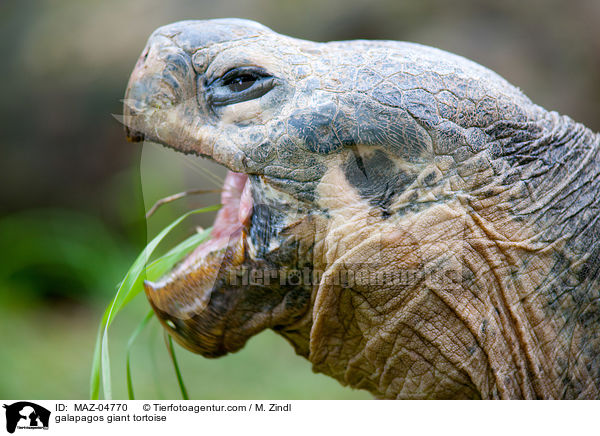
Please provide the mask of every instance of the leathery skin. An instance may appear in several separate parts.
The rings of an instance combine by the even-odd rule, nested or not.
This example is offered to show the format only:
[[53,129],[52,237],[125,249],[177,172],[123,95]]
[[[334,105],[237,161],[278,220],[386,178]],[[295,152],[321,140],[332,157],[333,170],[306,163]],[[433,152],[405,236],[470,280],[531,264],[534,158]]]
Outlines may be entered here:
[[159,282],[145,285],[148,298],[164,325],[182,345],[211,358],[240,349],[249,337],[269,327],[288,339],[298,354],[312,361],[313,368],[355,388],[366,389],[379,398],[598,398],[600,384],[598,199],[600,166],[597,135],[568,117],[541,108],[495,73],[462,57],[417,44],[389,41],[351,41],[319,43],[286,37],[250,20],[181,21],[154,31],[131,76],[125,99],[125,119],[131,139],[155,141],[182,152],[204,156],[229,168],[232,190],[225,189],[223,214],[216,219],[213,240],[199,248]]

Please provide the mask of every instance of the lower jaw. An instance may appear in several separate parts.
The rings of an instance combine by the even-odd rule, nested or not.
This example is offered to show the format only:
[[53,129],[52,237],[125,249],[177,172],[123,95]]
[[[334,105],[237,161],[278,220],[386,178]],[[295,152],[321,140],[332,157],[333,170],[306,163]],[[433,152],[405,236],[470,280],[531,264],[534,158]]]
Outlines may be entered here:
[[254,281],[252,271],[281,273],[282,271],[270,269],[273,265],[249,255],[245,229],[231,235],[224,248],[210,253],[194,265],[193,269],[170,275],[156,285],[146,283],[145,290],[150,303],[158,319],[171,336],[182,346],[205,357],[217,357],[241,349],[249,338],[267,328],[273,328],[281,332],[289,325],[293,325],[307,312],[311,293],[300,285],[282,284],[278,275],[272,282]]
[[[163,326],[178,343],[191,351],[209,357],[216,357],[235,350],[225,347],[224,338],[230,310],[235,307],[243,290],[239,289],[231,289],[227,286],[230,274],[241,268],[246,258],[246,234],[242,229],[229,236],[223,247],[216,249],[194,262],[193,267],[186,270],[178,269],[155,284],[149,283],[144,284],[146,295],[157,317]],[[208,244],[203,250],[212,247]]]

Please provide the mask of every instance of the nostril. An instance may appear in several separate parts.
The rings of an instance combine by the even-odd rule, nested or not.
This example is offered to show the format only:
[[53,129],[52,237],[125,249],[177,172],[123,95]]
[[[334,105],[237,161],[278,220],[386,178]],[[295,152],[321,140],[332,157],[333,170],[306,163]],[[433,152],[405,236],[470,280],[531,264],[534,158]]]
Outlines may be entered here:
[[149,54],[149,49],[148,47],[144,49],[144,50],[138,59],[136,63],[135,69],[141,68],[146,62]]
[[140,56],[138,60],[138,63],[145,63],[148,58],[150,50],[150,45],[147,45],[144,49]]

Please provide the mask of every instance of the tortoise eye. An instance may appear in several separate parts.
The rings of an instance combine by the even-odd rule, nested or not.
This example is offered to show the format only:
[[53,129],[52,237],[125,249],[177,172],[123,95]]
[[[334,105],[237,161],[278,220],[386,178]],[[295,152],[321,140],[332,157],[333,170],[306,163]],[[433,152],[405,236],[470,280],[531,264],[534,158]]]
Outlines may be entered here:
[[251,74],[242,74],[244,75],[237,76],[224,81],[224,86],[226,86],[233,92],[240,92],[251,87],[257,80],[258,78]]
[[277,83],[277,79],[268,73],[264,69],[257,67],[238,67],[229,71],[206,86],[206,95],[208,102],[214,106],[222,106],[237,103],[254,99],[261,97],[271,90]]

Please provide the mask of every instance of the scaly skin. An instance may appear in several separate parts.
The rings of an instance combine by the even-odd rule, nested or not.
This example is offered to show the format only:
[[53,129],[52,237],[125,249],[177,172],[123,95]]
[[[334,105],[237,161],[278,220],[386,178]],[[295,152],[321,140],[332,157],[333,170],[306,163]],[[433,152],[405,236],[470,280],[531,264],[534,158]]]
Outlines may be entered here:
[[[283,335],[317,370],[381,398],[599,398],[600,381],[600,339],[598,194],[600,182],[599,136],[569,118],[540,108],[498,75],[464,58],[417,44],[387,41],[310,42],[279,35],[256,23],[242,20],[183,21],[155,30],[130,79],[126,97],[125,118],[132,138],[156,141],[183,152],[206,156],[236,172],[249,173],[254,209],[250,223],[228,245],[207,256],[194,253],[157,285],[148,285],[147,294],[160,319],[182,345],[212,358],[241,348],[249,337],[269,327]],[[251,74],[249,91],[231,84],[231,69],[244,68],[233,75]],[[237,274],[248,269],[262,272],[248,285]],[[303,277],[285,276],[298,269]],[[277,271],[269,281],[264,271]]]

